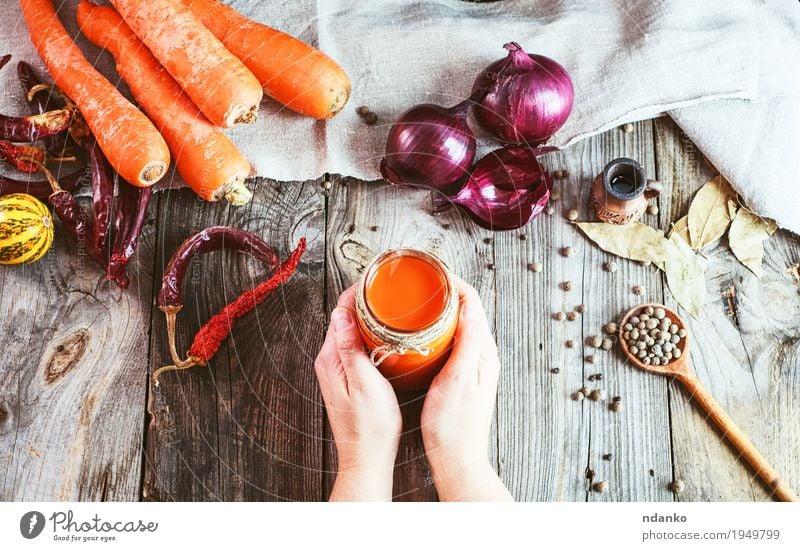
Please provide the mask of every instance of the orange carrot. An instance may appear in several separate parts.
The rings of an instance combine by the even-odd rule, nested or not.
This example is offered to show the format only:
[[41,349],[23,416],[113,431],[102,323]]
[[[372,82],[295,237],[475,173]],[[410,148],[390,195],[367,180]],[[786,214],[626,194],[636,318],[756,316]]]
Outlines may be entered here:
[[173,154],[178,172],[186,183],[203,199],[214,201],[223,197],[236,206],[249,202],[251,194],[243,183],[250,171],[250,164],[226,135],[212,125],[126,24],[113,7],[100,7],[86,0],[81,0],[77,10],[77,20],[83,34],[96,45],[109,51],[115,58],[117,72],[129,86],[134,98],[151,118],[166,140]]
[[258,81],[242,62],[232,55],[214,35],[178,0],[110,0],[128,25],[212,123],[225,127],[254,121],[263,93]]
[[94,69],[77,47],[60,21],[51,0],[19,0],[28,27],[31,39],[55,82],[76,104],[104,153],[116,171],[131,184],[144,187],[154,184],[165,174],[170,162],[169,150],[162,137],[147,117],[122,96],[114,86]]
[[285,33],[251,20],[217,0],[183,0],[184,4],[221,40],[227,49],[244,62],[261,83],[266,94],[291,109],[301,114],[318,119],[326,119],[332,117],[343,108],[349,98],[351,87],[347,74],[335,61],[319,50]]

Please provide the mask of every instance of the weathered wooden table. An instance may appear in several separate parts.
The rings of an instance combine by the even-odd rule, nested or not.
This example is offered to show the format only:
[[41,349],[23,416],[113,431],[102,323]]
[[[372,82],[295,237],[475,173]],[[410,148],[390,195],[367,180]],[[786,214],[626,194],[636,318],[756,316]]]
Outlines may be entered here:
[[[600,268],[609,257],[564,220],[563,211],[574,207],[588,220],[588,183],[609,159],[623,155],[637,158],[668,189],[659,201],[660,213],[644,221],[663,229],[685,212],[691,196],[713,173],[695,148],[668,118],[636,124],[633,134],[614,130],[547,158],[550,169],[569,169],[570,177],[555,184],[561,197],[552,216],[543,215],[522,230],[495,234],[480,229],[456,211],[434,218],[428,193],[328,176],[329,192],[318,181],[298,183],[257,182],[253,203],[239,209],[201,202],[187,189],[156,194],[126,293],[111,286],[59,231],[54,251],[37,265],[0,268],[0,499],[13,500],[324,500],[335,477],[335,453],[312,367],[335,299],[377,252],[401,245],[422,246],[439,254],[480,292],[498,340],[502,366],[490,458],[515,497],[521,500],[765,500],[768,495],[676,384],[626,366],[619,350],[598,353],[599,363],[586,365],[584,345],[566,349],[567,338],[579,343],[638,302],[649,300],[675,305],[659,271],[625,260],[613,275]],[[759,281],[733,258],[724,240],[710,250],[706,306],[700,321],[687,317],[694,340],[692,360],[700,378],[796,491],[800,486],[800,241],[782,230],[766,242],[765,273]],[[153,302],[165,262],[184,237],[213,224],[229,224],[256,231],[286,255],[302,235],[311,245],[297,276],[241,321],[208,368],[165,374],[158,389],[148,385],[150,372],[169,361],[164,320]],[[201,324],[241,291],[256,284],[266,273],[255,261],[232,253],[211,253],[198,260],[187,275],[187,306],[179,317],[179,344],[184,349]],[[416,424],[421,404],[420,396],[402,396],[406,431],[397,461],[395,492],[399,500],[436,499]],[[570,401],[570,394],[597,372],[604,376],[597,384],[624,401],[624,410],[615,414],[604,403]],[[553,322],[550,314],[583,303],[587,311],[578,321]],[[589,491],[588,470],[610,487],[604,494]],[[685,481],[687,491],[676,497],[667,487],[675,477]],[[573,258],[560,257],[557,249],[568,244],[576,249]],[[526,269],[533,260],[545,264],[541,274]],[[642,298],[630,293],[636,283],[647,288]],[[570,293],[557,288],[566,279],[574,283]]]

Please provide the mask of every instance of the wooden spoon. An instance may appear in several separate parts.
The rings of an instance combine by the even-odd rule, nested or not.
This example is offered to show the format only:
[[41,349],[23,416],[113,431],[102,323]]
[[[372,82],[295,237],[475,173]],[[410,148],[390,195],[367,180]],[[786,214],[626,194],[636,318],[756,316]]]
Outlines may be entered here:
[[622,349],[631,363],[640,369],[655,373],[674,377],[682,384],[696,403],[706,412],[708,416],[741,455],[751,466],[776,498],[781,501],[799,501],[792,489],[781,480],[778,474],[754,446],[697,378],[690,366],[689,353],[690,338],[688,333],[677,345],[681,352],[681,356],[665,365],[650,365],[644,363],[630,351],[628,344],[622,336],[625,326],[634,315],[638,315],[647,306],[664,309],[667,317],[680,328],[686,329],[686,325],[679,315],[665,306],[658,304],[644,304],[631,309],[625,316],[619,328]]

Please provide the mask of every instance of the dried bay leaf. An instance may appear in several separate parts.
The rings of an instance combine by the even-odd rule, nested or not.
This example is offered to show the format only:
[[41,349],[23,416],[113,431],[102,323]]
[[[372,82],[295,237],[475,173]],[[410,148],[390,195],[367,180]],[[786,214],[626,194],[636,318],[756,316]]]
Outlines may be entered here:
[[628,224],[618,225],[599,222],[584,222],[576,224],[584,233],[602,249],[615,255],[634,260],[658,263],[664,262],[672,252],[673,246],[664,236],[661,232],[647,225],[637,222]]
[[734,209],[729,202],[733,200],[735,207],[735,194],[727,181],[721,175],[717,175],[701,187],[690,204],[687,219],[691,248],[699,250],[721,238],[724,234],[731,222],[731,214]]
[[731,249],[738,260],[760,278],[762,274],[762,264],[764,252],[763,242],[775,232],[777,227],[773,221],[761,218],[745,208],[740,208],[731,225],[728,237]]
[[698,319],[705,299],[705,260],[699,255],[695,253],[689,245],[674,232],[670,238],[670,242],[673,246],[673,253],[666,259],[665,270],[668,286],[678,304],[694,317]]
[[671,225],[673,226],[667,236],[669,238],[674,234],[682,238],[686,243],[691,245],[691,241],[689,233],[688,224],[688,216],[683,216]]

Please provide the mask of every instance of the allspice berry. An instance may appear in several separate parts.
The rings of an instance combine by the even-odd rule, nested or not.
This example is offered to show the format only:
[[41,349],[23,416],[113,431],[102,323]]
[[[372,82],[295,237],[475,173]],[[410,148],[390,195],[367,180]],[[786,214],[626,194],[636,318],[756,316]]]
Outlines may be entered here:
[[596,357],[593,355],[588,355],[585,357],[585,361],[588,363],[594,364],[596,361]]
[[583,393],[579,391],[575,391],[571,396],[571,399],[575,401],[582,401],[585,397]]
[[533,272],[537,273],[542,271],[542,264],[539,262],[533,262],[528,265],[528,269]]
[[566,246],[561,249],[561,254],[566,257],[571,257],[574,253],[574,248],[570,246]]
[[604,481],[599,481],[595,483],[594,483],[592,487],[593,490],[599,493],[603,493],[607,491],[608,487],[607,483]]
[[589,345],[595,348],[599,348],[600,347],[602,343],[602,339],[601,337],[597,335],[593,335],[593,336],[588,337],[586,341]]
[[608,338],[603,338],[601,344],[601,348],[606,351],[610,350],[613,346],[613,342],[612,340]]
[[584,304],[580,304],[575,307],[575,311],[576,311],[581,314],[583,314],[584,313],[586,308]]
[[550,198],[551,201],[556,202],[560,200],[560,193],[556,192],[552,192],[554,193],[551,193]]
[[618,401],[612,401],[612,402],[609,407],[610,407],[611,411],[615,412],[619,412],[622,408],[622,402],[617,400]]
[[557,312],[553,314],[553,318],[558,321],[564,321],[566,318],[566,314],[563,312]]
[[635,285],[632,289],[633,294],[639,296],[643,295],[645,291],[644,287],[640,285]]
[[365,105],[364,105],[357,107],[357,114],[363,117],[367,115],[370,111],[369,107]]
[[561,283],[561,286],[562,290],[566,291],[570,291],[572,289],[572,285],[571,281],[565,281]]
[[608,272],[612,273],[616,271],[618,267],[617,263],[613,261],[608,261],[603,264],[603,269]]
[[545,209],[545,213],[548,215],[552,215],[555,211],[554,207],[553,207],[550,205],[548,205]]
[[579,215],[578,211],[575,209],[570,209],[567,213],[566,218],[571,221],[575,221],[578,219]]
[[604,326],[604,329],[607,334],[611,334],[613,335],[617,333],[619,329],[618,325],[614,322],[610,322]]
[[378,118],[377,114],[373,112],[370,112],[365,115],[364,119],[367,125],[374,125],[378,122]]
[[669,488],[673,493],[678,494],[682,493],[685,489],[685,485],[683,481],[681,480],[674,480],[669,484]]
[[574,311],[570,311],[567,315],[567,319],[570,321],[575,321],[579,316],[578,312]]
[[623,132],[628,133],[629,133],[633,132],[634,128],[633,124],[631,123],[625,123],[622,127]]
[[566,341],[565,344],[567,348],[574,348],[575,344],[575,341],[571,339],[570,339]]
[[606,392],[602,389],[593,389],[588,397],[594,401],[602,401],[606,399]]
[[657,205],[655,204],[649,204],[647,208],[647,214],[653,215],[657,215],[659,213],[659,209]]

